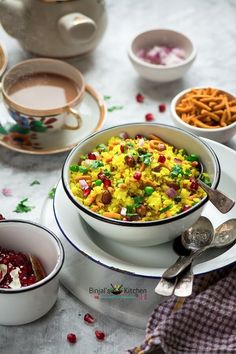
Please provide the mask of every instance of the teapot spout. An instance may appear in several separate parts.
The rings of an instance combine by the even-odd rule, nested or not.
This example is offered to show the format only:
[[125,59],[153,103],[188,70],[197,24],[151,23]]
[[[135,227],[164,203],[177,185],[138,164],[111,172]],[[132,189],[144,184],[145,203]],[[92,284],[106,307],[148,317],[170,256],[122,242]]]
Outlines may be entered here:
[[4,29],[9,35],[17,38],[21,38],[23,36],[24,30],[24,3],[23,1],[15,0],[0,0],[0,21]]

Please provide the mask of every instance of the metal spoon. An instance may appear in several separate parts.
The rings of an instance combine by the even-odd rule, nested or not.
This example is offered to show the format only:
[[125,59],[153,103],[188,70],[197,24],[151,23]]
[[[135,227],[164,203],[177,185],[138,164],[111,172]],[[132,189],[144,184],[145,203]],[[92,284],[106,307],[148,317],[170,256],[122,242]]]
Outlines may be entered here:
[[211,202],[220,212],[224,214],[230,211],[233,207],[235,205],[235,201],[231,199],[223,193],[217,189],[213,189],[206,184],[200,179],[202,175],[204,170],[203,166],[201,162],[197,162],[199,163],[200,170],[200,174],[198,178],[198,183],[201,187],[208,195],[208,197]]
[[[197,221],[189,230],[185,231],[182,235],[177,238],[181,238],[181,242],[180,246],[175,241],[173,247],[176,248],[176,244],[180,255],[180,256],[175,264],[179,264],[183,260],[186,258],[182,256],[186,254],[187,249],[194,250],[196,249],[196,245],[197,241],[193,243],[192,241],[189,247],[189,241],[198,236],[206,230],[211,230],[210,239],[210,243],[213,236],[214,230],[210,220],[205,217],[200,217]],[[155,288],[155,292],[160,295],[167,296],[171,296],[174,292],[177,285],[177,281],[179,281],[177,278],[173,279],[165,279],[165,275],[169,268],[163,275],[161,279]],[[188,281],[188,288],[185,292],[189,293],[191,286]],[[191,273],[191,269],[189,269],[189,274],[188,278],[190,279],[192,277]],[[190,235],[187,241],[183,240],[182,239],[186,239],[185,234]],[[203,246],[201,242],[198,248]],[[192,254],[193,251],[189,253]],[[185,246],[186,243],[186,248]],[[187,286],[187,281],[186,284]]]
[[212,224],[208,218],[201,216],[194,225],[184,232],[181,236],[181,241],[185,248],[193,250],[192,251],[189,256],[180,256],[175,263],[171,266],[163,273],[162,277],[166,279],[170,279],[180,274],[187,266],[191,264],[191,260],[193,259],[193,255],[200,249],[207,246],[212,242],[214,234],[214,229]]
[[163,275],[166,279],[170,279],[179,275],[186,267],[190,265],[195,258],[199,256],[208,249],[213,247],[219,248],[228,246],[236,241],[236,219],[230,219],[222,224],[216,228],[215,233],[213,240],[210,244],[206,245],[192,253],[188,256],[182,258],[178,264],[177,263],[178,261],[166,271]]

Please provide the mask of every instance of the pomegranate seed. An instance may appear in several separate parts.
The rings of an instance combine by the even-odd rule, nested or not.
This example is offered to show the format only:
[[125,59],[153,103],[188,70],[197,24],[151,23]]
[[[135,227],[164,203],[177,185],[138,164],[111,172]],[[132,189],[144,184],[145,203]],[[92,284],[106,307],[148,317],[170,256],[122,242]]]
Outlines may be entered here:
[[166,105],[164,104],[159,104],[159,112],[165,112],[166,110]]
[[91,190],[92,189],[88,188],[83,191],[83,196],[86,197],[90,194]]
[[158,159],[158,162],[163,163],[166,161],[166,157],[164,155],[160,155]]
[[142,139],[143,137],[143,135],[139,134],[138,133],[135,137],[135,139]]
[[73,333],[69,333],[67,336],[67,341],[71,343],[76,343],[77,339],[76,335]]
[[133,176],[135,180],[136,179],[138,182],[141,178],[142,174],[140,171],[136,171]]
[[120,145],[120,150],[123,154],[125,151],[125,146],[124,145]]
[[88,153],[88,159],[92,160],[96,160],[96,155],[93,153]]
[[85,322],[89,324],[91,324],[95,322],[95,320],[93,316],[91,314],[87,313],[86,315],[85,313],[84,320]]
[[0,220],[5,220],[5,219],[1,213],[0,216]]
[[103,341],[105,339],[105,335],[104,332],[97,330],[95,332],[96,337],[99,341]]
[[144,101],[144,96],[140,93],[139,92],[136,96],[136,101],[140,103],[143,103]]
[[186,205],[182,208],[182,211],[186,211],[191,208],[189,207],[191,206]]
[[198,189],[198,185],[199,186],[197,181],[193,181],[192,183],[191,181],[190,189],[193,190],[197,190]]
[[104,187],[107,188],[111,186],[111,181],[109,179],[105,178],[103,180]]
[[97,178],[102,180],[102,182],[105,178],[106,180],[106,176],[103,172],[99,172],[101,173],[98,173]]
[[152,113],[149,113],[145,115],[145,120],[148,121],[153,121],[154,119],[154,117]]

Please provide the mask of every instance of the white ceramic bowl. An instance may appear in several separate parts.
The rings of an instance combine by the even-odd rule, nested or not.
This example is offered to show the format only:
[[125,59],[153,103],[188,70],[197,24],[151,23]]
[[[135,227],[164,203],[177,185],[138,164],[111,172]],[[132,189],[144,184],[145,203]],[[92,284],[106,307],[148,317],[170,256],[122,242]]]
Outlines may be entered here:
[[[216,141],[221,143],[225,143],[231,139],[236,133],[236,122],[233,123],[225,127],[217,128],[209,128],[211,129],[206,128],[196,127],[189,124],[183,121],[179,116],[176,111],[176,106],[180,100],[183,96],[194,88],[188,88],[190,89],[183,90],[172,99],[170,108],[173,121],[178,127],[188,131],[193,134]],[[235,96],[225,91],[221,90],[220,91],[222,92],[233,97],[235,97]],[[199,88],[201,87],[196,87]]]
[[219,182],[220,176],[220,168],[218,160],[214,152],[211,147],[197,137],[181,129],[166,125],[147,123],[135,123],[131,124],[127,124],[114,127],[98,132],[86,138],[73,149],[68,156],[64,164],[62,171],[62,180],[64,189],[68,197],[65,203],[72,202],[77,208],[79,213],[89,225],[104,236],[115,241],[137,246],[149,246],[159,244],[170,241],[192,225],[200,216],[203,208],[207,201],[207,197],[203,198],[200,202],[188,210],[171,218],[160,220],[144,222],[126,221],[120,221],[104,217],[90,210],[79,202],[75,198],[70,190],[69,183],[69,169],[70,165],[78,163],[79,156],[90,152],[96,145],[107,142],[110,137],[119,135],[123,132],[127,132],[131,136],[138,134],[146,136],[150,134],[155,134],[164,140],[179,148],[184,148],[189,153],[195,153],[199,156],[209,175],[212,182],[212,187],[216,188]]
[[58,292],[59,282],[59,273],[64,261],[64,249],[59,239],[50,231],[44,227],[28,221],[20,220],[4,220],[0,222],[0,243],[1,247],[35,255],[40,261],[44,268],[47,275],[44,279],[32,285],[18,289],[6,289],[0,288],[0,325],[22,325],[33,321],[41,317],[49,311],[56,301]]
[[[128,54],[129,58],[135,69],[141,77],[151,81],[161,83],[166,82],[170,82],[178,79],[182,77],[190,67],[194,61],[196,57],[196,49],[192,41],[185,35],[179,32],[167,29],[154,29],[139,34],[134,38],[128,50]],[[184,50],[186,54],[186,59],[181,62],[181,63],[173,65],[157,65],[146,62],[137,56],[137,53],[142,49],[148,49],[154,47],[155,45],[160,46],[176,47]]]

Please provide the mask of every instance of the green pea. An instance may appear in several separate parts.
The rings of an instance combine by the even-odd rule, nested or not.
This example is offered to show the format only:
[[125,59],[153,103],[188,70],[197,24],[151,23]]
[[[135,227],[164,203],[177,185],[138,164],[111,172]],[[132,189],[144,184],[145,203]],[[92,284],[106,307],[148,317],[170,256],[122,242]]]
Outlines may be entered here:
[[154,188],[150,186],[146,186],[144,190],[146,195],[149,196],[151,196],[154,191]]
[[76,165],[72,165],[69,167],[70,171],[74,172],[78,172],[79,171],[79,167],[81,166]]
[[83,173],[84,174],[88,172],[88,168],[87,168],[84,166],[79,166],[79,172]]
[[102,184],[102,180],[100,179],[99,179],[95,181],[95,186],[100,186]]

